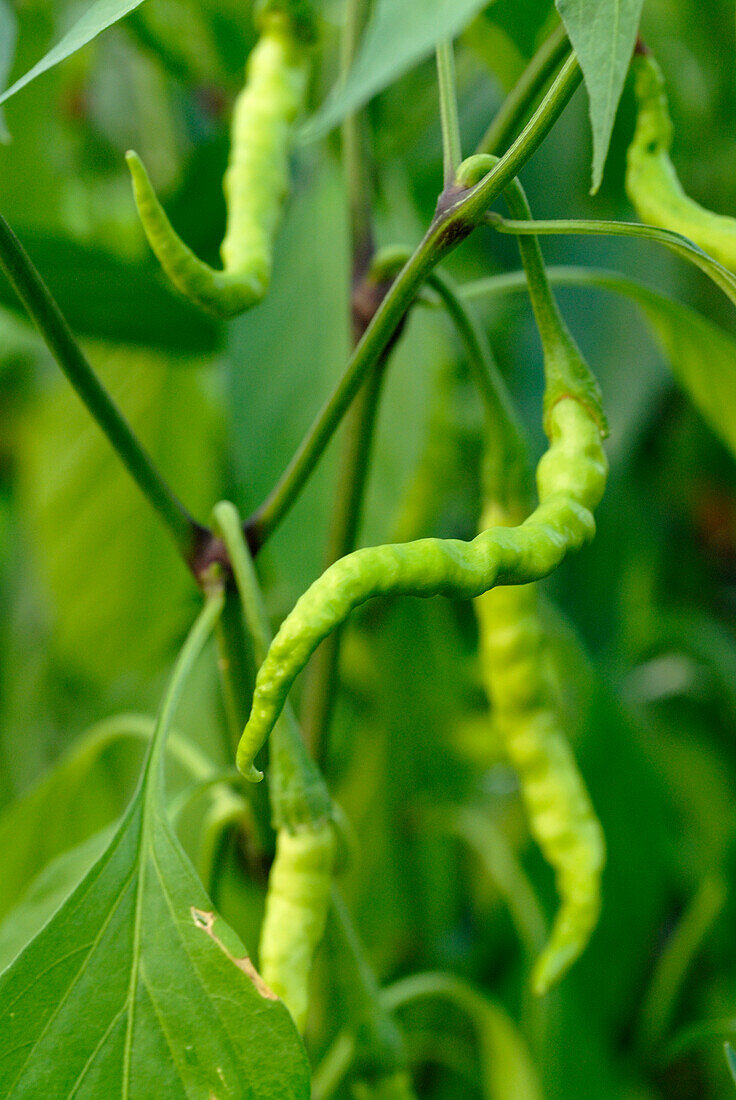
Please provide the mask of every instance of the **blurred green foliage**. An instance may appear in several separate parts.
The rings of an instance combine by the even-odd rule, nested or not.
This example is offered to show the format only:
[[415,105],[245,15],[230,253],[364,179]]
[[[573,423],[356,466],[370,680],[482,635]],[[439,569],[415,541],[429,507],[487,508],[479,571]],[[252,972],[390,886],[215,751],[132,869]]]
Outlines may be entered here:
[[[346,627],[327,778],[356,835],[356,852],[341,884],[382,986],[418,971],[452,971],[486,996],[481,1011],[434,999],[397,1006],[421,1097],[574,1100],[714,1100],[734,1094],[722,1042],[736,1031],[735,879],[736,875],[736,509],[734,320],[730,305],[701,277],[647,243],[567,238],[543,242],[549,263],[617,267],[707,316],[695,330],[677,310],[668,336],[655,337],[627,300],[595,290],[561,289],[564,313],[601,380],[611,427],[611,476],[594,545],[548,580],[550,663],[569,712],[574,747],[608,839],[603,914],[591,946],[561,987],[539,1004],[527,992],[530,958],[556,904],[550,872],[528,839],[513,776],[497,753],[477,671],[472,609],[444,601],[388,600],[365,607]],[[168,289],[143,244],[122,157],[130,143],[140,149],[182,235],[205,259],[215,258],[224,216],[221,190],[228,112],[252,33],[238,3],[155,0],[26,89],[5,108],[12,143],[0,149],[0,208],[14,225],[119,402],[182,497],[201,519],[224,493],[245,512],[258,504],[284,466],[345,361],[349,343],[347,206],[334,138],[300,147],[269,299],[225,329],[203,320]],[[77,740],[90,724],[120,711],[153,712],[167,669],[197,604],[197,591],[165,537],[19,312],[8,288],[0,286],[0,871],[2,910],[26,906],[0,924],[0,961],[19,948],[18,923],[43,919],[100,851],[99,831],[116,819],[133,788],[141,745]],[[435,534],[467,538],[477,527],[481,425],[459,344],[437,311],[416,308],[391,362],[381,406],[361,541]],[[676,132],[674,160],[689,192],[714,209],[736,213],[736,96],[733,4],[646,0],[642,30],[667,75]],[[378,243],[416,241],[431,215],[441,180],[441,148],[433,65],[423,61],[368,106]],[[180,832],[223,916],[255,954],[270,852],[236,792],[223,798],[193,798]],[[625,89],[600,194],[589,197],[590,139],[582,91],[522,175],[538,216],[632,217],[623,192],[623,160],[633,124],[630,90]],[[549,3],[499,0],[479,15],[458,41],[462,134],[470,150],[550,22]],[[277,622],[321,569],[331,501],[339,478],[338,448],[334,446],[259,561],[271,613]],[[536,447],[540,447],[540,350],[523,296],[475,300]],[[229,766],[231,745],[212,660],[201,669],[177,726],[213,771]],[[347,1018],[338,943],[329,935],[320,957],[307,1044],[316,1065]],[[68,26],[78,6],[37,0],[19,6],[15,75],[24,72]],[[514,240],[479,232],[447,264],[460,282],[519,267]],[[316,107],[333,81],[336,4],[324,5],[324,70],[312,91]],[[722,426],[718,439],[675,381],[664,352],[679,378]],[[191,788],[185,767],[171,791]],[[42,778],[61,756],[63,770]]]

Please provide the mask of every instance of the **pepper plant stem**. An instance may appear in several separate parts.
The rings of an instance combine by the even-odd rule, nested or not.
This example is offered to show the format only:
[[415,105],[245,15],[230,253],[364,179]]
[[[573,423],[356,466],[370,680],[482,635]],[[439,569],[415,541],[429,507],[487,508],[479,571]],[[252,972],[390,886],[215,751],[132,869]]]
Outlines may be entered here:
[[[372,438],[387,357],[386,353],[367,377],[345,419],[343,448],[326,552],[326,567],[355,547],[368,471]],[[359,342],[370,317],[380,303],[380,289],[367,275],[374,248],[364,151],[360,141],[360,114],[352,113],[344,120],[342,132],[343,154],[350,215],[352,263],[352,290],[351,305],[354,345]],[[341,633],[336,631],[311,662],[302,711],[302,725],[306,743],[319,766],[324,769],[328,757],[329,729],[336,689]],[[366,0],[348,0],[346,19],[342,37],[341,68],[345,77],[353,61],[360,31],[366,12]],[[369,308],[366,315],[362,298]]]
[[390,1012],[383,1005],[379,986],[349,911],[338,889],[332,886],[332,911],[349,966],[349,970],[361,1024],[361,1040],[360,1049],[356,1051],[362,1062],[372,1062],[388,1075],[406,1066],[406,1057],[403,1034]]
[[[342,458],[340,483],[336,497],[326,556],[328,565],[355,548],[369,466],[371,447],[386,359],[382,359],[366,380],[350,412],[346,425],[347,434]],[[306,687],[303,713],[305,738],[316,761],[324,769],[326,762],[330,722],[334,704],[341,635],[339,630],[333,633],[314,656],[311,676]]]
[[[332,815],[332,803],[322,776],[307,751],[293,710],[288,706],[274,731],[275,737],[271,742],[272,766],[270,798],[272,810],[272,822],[275,828],[286,827],[292,831],[306,825],[318,825]],[[271,629],[252,557],[243,535],[240,518],[233,504],[224,500],[213,508],[213,525],[225,545],[242,607],[244,622],[251,641],[254,658],[259,665],[264,659],[271,641]]]
[[[237,592],[230,585],[226,590],[224,608],[216,627],[217,661],[227,726],[224,750],[227,759],[232,759],[250,707],[255,670],[243,624],[241,606]],[[251,806],[255,846],[259,854],[273,849],[273,833],[270,823],[270,810],[268,802],[268,793],[263,784],[247,784],[247,797]]]
[[[530,296],[534,313],[542,344],[548,353],[557,342],[562,326],[561,314],[550,287],[540,246],[536,236],[519,234],[517,240],[530,291]],[[518,180],[514,180],[504,193],[505,200],[515,219],[525,223],[532,220],[532,214],[524,191]]]
[[445,188],[450,187],[454,180],[456,171],[462,159],[461,144],[456,87],[456,79],[453,46],[451,40],[443,39],[436,45],[436,60],[438,79],[443,151],[443,171]]
[[534,100],[560,64],[569,50],[569,44],[564,26],[560,24],[548,37],[536,52],[512,89],[504,100],[499,110],[477,147],[476,152],[496,154],[507,146]]
[[438,294],[464,345],[470,367],[487,413],[492,422],[498,425],[504,435],[513,439],[522,453],[526,447],[523,431],[517,417],[512,401],[494,358],[484,331],[473,313],[462,300],[456,287],[450,279],[438,272],[433,272],[428,282]]
[[704,272],[730,299],[736,306],[736,276],[687,238],[676,232],[640,223],[599,220],[564,219],[560,220],[520,220],[505,219],[494,212],[486,216],[487,223],[498,232],[523,235],[592,235],[628,237],[650,240],[663,245]]
[[0,265],[54,357],[90,413],[173,538],[180,554],[194,571],[196,550],[206,532],[192,518],[160,474],[142,445],[98,378],[76,341],[64,316],[22,245],[6,221],[0,215]]
[[[354,257],[363,257],[371,252],[371,240],[369,186],[363,155],[363,138],[360,117],[357,113],[351,113],[344,120],[341,131],[342,154],[349,209],[350,228]],[[366,0],[347,0],[344,26],[342,31],[340,64],[341,74],[345,78],[352,64],[366,15]]]
[[486,210],[542,142],[579,84],[581,75],[577,61],[573,55],[566,63],[527,125],[509,150],[480,182],[469,191],[459,189],[442,193],[436,216],[424,237],[393,283],[352,355],[342,377],[313,423],[281,478],[267,498],[251,517],[246,526],[249,543],[254,550],[260,547],[283,518],[299,494],[364,380],[384,352],[429,272],[482,221]]

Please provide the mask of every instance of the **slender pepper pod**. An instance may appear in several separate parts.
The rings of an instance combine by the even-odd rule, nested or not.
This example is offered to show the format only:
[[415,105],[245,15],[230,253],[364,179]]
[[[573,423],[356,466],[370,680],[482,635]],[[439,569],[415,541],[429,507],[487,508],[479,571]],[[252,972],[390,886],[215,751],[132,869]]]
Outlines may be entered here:
[[329,906],[336,851],[336,836],[332,822],[326,821],[320,826],[306,828],[294,833],[281,828],[277,835],[276,856],[271,869],[259,950],[260,972],[267,985],[284,1001],[300,1031],[305,1029],[309,1000],[308,986],[314,954],[323,936]]
[[[308,755],[293,712],[287,705],[276,727],[271,745],[271,781],[269,793],[276,839],[276,852],[270,875],[260,942],[260,968],[265,982],[285,1003],[300,1030],[304,1028],[308,1007],[309,981],[314,954],[322,937],[331,901],[331,886],[337,851],[337,832],[334,826],[335,810],[321,773]],[[225,544],[243,610],[244,624],[251,638],[256,659],[263,660],[270,640],[269,624],[251,554],[245,542],[241,520],[235,506],[223,500],[213,508],[213,527]]]
[[673,135],[673,128],[668,106],[664,77],[652,54],[642,52],[633,58],[634,86],[638,109],[634,136],[627,153],[626,191],[640,219],[646,223],[681,233],[730,270],[736,272],[736,218],[716,213],[703,207],[685,193],[670,157]]
[[[555,872],[560,904],[548,942],[536,961],[532,976],[533,991],[541,996],[558,981],[586,947],[600,911],[600,881],[605,859],[604,836],[567,739],[543,667],[543,631],[539,614],[536,584],[497,587],[477,598],[475,604],[479,625],[482,674],[498,731],[510,761],[517,772],[531,832]],[[483,525],[512,523],[509,512],[492,500],[484,515]]]
[[593,514],[605,487],[607,464],[602,445],[602,430],[588,406],[569,396],[549,408],[544,424],[551,444],[536,470],[540,504],[520,526],[491,528],[469,542],[428,538],[405,544],[393,544],[359,549],[334,563],[307,590],[281,626],[258,673],[251,714],[238,747],[237,766],[244,775],[254,779],[253,758],[274,726],[292,683],[320,642],[358,606],[376,595],[446,596],[472,599],[497,584],[518,584],[536,580],[550,573],[567,555],[592,539],[596,528]]
[[285,11],[268,7],[260,17],[260,36],[248,59],[246,84],[235,102],[232,121],[230,158],[223,184],[227,207],[227,226],[221,249],[223,270],[215,270],[197,257],[175,232],[156,195],[141,159],[132,150],[126,154],[138,210],[148,241],[167,275],[181,292],[206,311],[227,319],[253,306],[264,297],[270,283],[273,244],[288,186],[293,123],[304,103],[309,69],[308,45],[295,30],[295,23]]

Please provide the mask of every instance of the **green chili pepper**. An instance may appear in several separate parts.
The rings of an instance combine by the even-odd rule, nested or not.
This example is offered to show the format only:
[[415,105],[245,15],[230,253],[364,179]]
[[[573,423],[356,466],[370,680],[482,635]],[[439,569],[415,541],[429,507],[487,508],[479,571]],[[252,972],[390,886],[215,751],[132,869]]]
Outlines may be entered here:
[[627,193],[640,219],[649,224],[681,233],[730,270],[736,272],[736,219],[710,211],[691,199],[684,191],[670,158],[673,133],[662,72],[653,56],[649,53],[636,55],[632,64],[635,76],[635,93],[638,105],[636,128],[627,156],[626,185]]
[[523,584],[549,574],[569,553],[591,540],[596,529],[592,513],[603,493],[608,465],[602,447],[602,429],[589,407],[573,397],[562,397],[549,407],[545,420],[550,446],[537,467],[539,506],[520,527],[488,529],[471,541],[431,539],[361,549],[335,562],[302,596],[279,630],[257,675],[252,711],[238,747],[237,764],[243,774],[256,781],[261,775],[253,766],[254,756],[267,737],[284,704],[289,688],[321,640],[343,621],[353,609],[374,596],[396,594],[430,597],[440,594],[457,598],[473,598],[497,584]]
[[[496,587],[474,601],[480,626],[481,666],[495,723],[519,779],[531,831],[556,874],[560,905],[548,942],[537,959],[532,976],[533,989],[540,996],[556,983],[585,949],[600,910],[600,880],[605,858],[604,836],[568,742],[543,668],[543,632],[539,615],[536,584]],[[483,525],[512,523],[507,509],[491,502],[484,516]]]
[[[335,811],[322,776],[307,753],[293,713],[287,705],[271,742],[271,783],[269,792],[272,808],[272,822],[277,832],[275,859],[271,869],[260,946],[260,966],[263,979],[286,1004],[300,1030],[304,1027],[308,1005],[308,989],[313,957],[324,931],[330,903],[330,893],[337,848],[337,832],[332,822]],[[213,526],[225,545],[242,605],[246,629],[251,638],[256,659],[263,660],[270,640],[270,628],[250,551],[244,538],[241,520],[234,505],[223,500],[213,508]]]
[[306,43],[295,31],[294,22],[284,11],[268,7],[261,17],[259,39],[248,60],[246,85],[236,101],[233,114],[230,161],[223,181],[228,211],[226,232],[221,248],[223,271],[216,270],[198,259],[174,231],[154,191],[143,163],[132,150],[126,156],[132,177],[135,200],[149,243],[171,281],[182,293],[204,309],[221,317],[231,317],[256,304],[265,295],[270,282],[273,242],[287,190],[293,123],[304,102],[308,73],[308,51]]
[[284,1001],[300,1031],[305,1028],[308,1006],[308,981],[314,954],[323,936],[329,905],[336,850],[336,837],[333,825],[328,820],[321,827],[307,828],[296,833],[281,829],[278,833],[275,859],[271,869],[259,950],[260,972],[267,985]]

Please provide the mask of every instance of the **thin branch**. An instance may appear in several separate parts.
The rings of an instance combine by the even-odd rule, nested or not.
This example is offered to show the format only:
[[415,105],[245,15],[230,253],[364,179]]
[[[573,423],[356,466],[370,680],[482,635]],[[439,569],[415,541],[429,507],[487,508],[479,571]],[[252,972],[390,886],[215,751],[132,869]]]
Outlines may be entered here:
[[[380,1069],[381,1074],[388,1078],[399,1071],[406,1069],[407,1060],[403,1034],[391,1013],[384,1005],[379,986],[347,906],[337,888],[332,889],[332,908],[352,983],[360,1022],[359,1039],[350,1051],[364,1068],[374,1067],[373,1076]],[[406,1092],[407,1099],[414,1093]]]
[[449,278],[436,271],[426,281],[438,294],[464,345],[473,376],[490,420],[497,425],[504,436],[514,441],[520,452],[524,452],[526,448],[524,433],[518,420],[512,400],[494,358],[485,333],[472,312],[461,299],[459,290]]
[[462,159],[461,142],[457,98],[455,65],[452,41],[445,39],[436,44],[436,60],[438,79],[443,151],[443,173],[445,190],[453,185],[457,169]]
[[562,62],[570,47],[564,26],[560,24],[548,37],[534,55],[503,103],[478,145],[476,152],[497,154],[508,145],[532,104],[554,72]]
[[530,120],[510,147],[488,174],[460,203],[465,217],[471,219],[474,225],[483,218],[484,212],[497,198],[541,144],[577,89],[582,79],[582,73],[576,57],[573,53],[566,61]]
[[515,235],[593,235],[629,237],[649,240],[663,245],[704,272],[736,306],[736,276],[687,238],[676,232],[640,223],[599,220],[507,220],[495,213],[489,213],[486,217],[487,223],[499,232]]
[[[363,153],[363,136],[359,113],[351,113],[343,121],[341,133],[343,164],[348,197],[350,224],[354,263],[354,275],[360,264],[360,257],[368,257],[372,249],[371,242],[369,187]],[[345,78],[353,62],[366,14],[366,0],[347,0],[345,19],[341,40],[340,62],[341,74]]]
[[[347,418],[345,445],[342,456],[340,477],[331,526],[326,557],[328,566],[355,548],[369,466],[370,454],[385,366],[385,356],[373,370],[364,384]],[[307,682],[302,713],[305,738],[312,754],[320,767],[325,768],[328,749],[329,728],[336,695],[336,685],[341,637],[341,631],[337,630],[329,636],[314,657],[310,677]]]
[[[386,359],[385,353],[364,383],[345,419],[343,446],[325,559],[326,567],[355,547],[368,471],[372,439]],[[376,311],[387,289],[368,274],[374,248],[366,167],[361,139],[360,114],[354,113],[346,118],[342,130],[343,158],[350,213],[352,268],[351,315],[354,346],[359,342]],[[324,768],[327,760],[330,722],[336,694],[341,632],[335,630],[310,665],[301,713],[305,740],[319,766]],[[366,11],[366,0],[348,0],[346,17],[341,44],[341,70],[345,77],[352,63]]]

